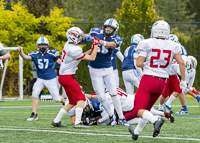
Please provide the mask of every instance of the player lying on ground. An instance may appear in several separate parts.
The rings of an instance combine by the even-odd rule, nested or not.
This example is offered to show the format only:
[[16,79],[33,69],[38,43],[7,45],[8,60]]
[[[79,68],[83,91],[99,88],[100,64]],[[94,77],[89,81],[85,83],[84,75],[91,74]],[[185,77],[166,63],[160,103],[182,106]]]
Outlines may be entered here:
[[[110,123],[109,116],[101,104],[98,100],[98,98],[96,94],[91,95],[89,94],[85,94],[85,95],[87,98],[84,108],[82,118],[83,124],[88,125],[109,125]],[[126,92],[119,88],[117,88],[118,95],[120,96],[120,100],[122,108],[122,111],[125,113],[130,112],[133,110],[134,106],[134,95],[127,94]],[[153,108],[151,109],[151,113],[155,115],[164,116],[169,119],[173,124],[174,120],[174,117],[170,115],[169,117],[166,113],[167,112],[164,112],[158,111]],[[75,111],[75,107],[74,107],[66,114],[69,116],[70,116],[72,124],[74,125],[76,112]],[[108,92],[106,90],[106,101],[107,99],[109,103],[113,113],[114,113],[114,108],[111,97],[110,97]],[[126,119],[128,124],[137,124],[140,118],[130,119],[129,121],[128,117],[125,116]],[[67,99],[66,102],[68,102]]]

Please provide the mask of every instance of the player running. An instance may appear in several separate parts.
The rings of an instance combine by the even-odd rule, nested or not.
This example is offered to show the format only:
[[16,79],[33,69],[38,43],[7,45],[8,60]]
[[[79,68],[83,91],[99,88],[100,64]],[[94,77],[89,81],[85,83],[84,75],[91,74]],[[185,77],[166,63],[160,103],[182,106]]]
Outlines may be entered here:
[[[168,71],[173,59],[176,59],[179,63],[181,74],[182,81],[181,81],[180,85],[182,88],[186,88],[185,75],[185,65],[183,60],[181,57],[181,50],[180,45],[167,39],[169,38],[170,28],[169,24],[164,21],[158,21],[153,24],[151,31],[151,38],[144,40],[140,42],[137,48],[139,54],[138,58],[136,62],[136,66],[140,67],[144,67],[143,74],[140,84],[135,96],[134,104],[134,108],[132,111],[132,118],[139,117],[143,118],[139,122],[136,128],[130,126],[129,131],[132,135],[132,140],[137,140],[140,133],[148,121],[154,124],[154,128],[153,137],[155,137],[159,134],[161,127],[164,123],[164,119],[153,115],[150,110],[164,90],[165,86],[166,86],[167,78],[169,78]],[[144,62],[145,60],[146,58],[146,62]]]

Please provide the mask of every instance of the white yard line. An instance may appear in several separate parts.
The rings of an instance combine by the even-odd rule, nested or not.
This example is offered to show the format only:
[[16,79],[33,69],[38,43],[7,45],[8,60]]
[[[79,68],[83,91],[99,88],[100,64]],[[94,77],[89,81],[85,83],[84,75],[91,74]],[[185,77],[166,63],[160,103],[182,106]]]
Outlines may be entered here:
[[[15,131],[25,131],[40,132],[45,132],[60,133],[74,134],[87,135],[91,135],[98,136],[96,135],[100,136],[104,135],[105,136],[112,136],[127,137],[131,137],[131,135],[123,135],[107,134],[101,134],[89,133],[75,132],[63,131],[47,130],[43,130],[27,129],[18,129],[4,128],[0,128],[0,130],[4,130]],[[200,139],[190,138],[183,138],[167,137],[157,137],[155,138],[164,139],[168,139],[172,140],[170,139],[177,140],[187,140],[196,141],[200,141]],[[141,139],[141,137],[144,138],[154,138],[151,136],[139,136]]]

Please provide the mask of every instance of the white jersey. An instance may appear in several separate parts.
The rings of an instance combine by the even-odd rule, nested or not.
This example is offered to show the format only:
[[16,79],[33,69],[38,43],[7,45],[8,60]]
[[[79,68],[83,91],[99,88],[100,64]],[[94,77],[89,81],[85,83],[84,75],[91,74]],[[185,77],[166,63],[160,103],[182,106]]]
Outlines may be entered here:
[[170,76],[175,75],[179,72],[180,72],[179,65],[179,63],[175,61],[173,61],[170,67],[168,72]]
[[69,44],[69,42],[66,42],[66,43],[62,52],[63,52],[63,57],[61,58],[63,58],[59,72],[60,75],[66,75],[64,74],[68,75],[75,74],[77,69],[77,67],[81,60],[85,55],[83,52],[82,48],[80,46],[72,44]]
[[181,49],[180,45],[174,42],[169,40],[165,40],[153,38],[152,38],[141,41],[138,45],[137,50],[138,50],[139,56],[146,57],[146,61],[144,64],[144,68],[143,75],[148,75],[160,77],[164,78],[168,78],[169,77],[168,72],[170,66],[172,62],[174,55],[180,53],[181,55]]

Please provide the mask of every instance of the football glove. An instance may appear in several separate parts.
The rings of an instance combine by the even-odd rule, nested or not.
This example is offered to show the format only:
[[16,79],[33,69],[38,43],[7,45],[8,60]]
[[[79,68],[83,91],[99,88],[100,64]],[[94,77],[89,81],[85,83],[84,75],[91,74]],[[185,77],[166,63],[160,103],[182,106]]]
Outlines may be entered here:
[[181,80],[180,85],[181,90],[182,89],[186,89],[187,87],[186,81]]
[[197,95],[200,93],[195,89],[192,89],[192,92]]
[[92,45],[98,45],[100,40],[99,38],[95,37],[94,37],[92,41]]
[[84,37],[86,41],[94,42],[93,41],[93,37],[89,35],[86,34]]

